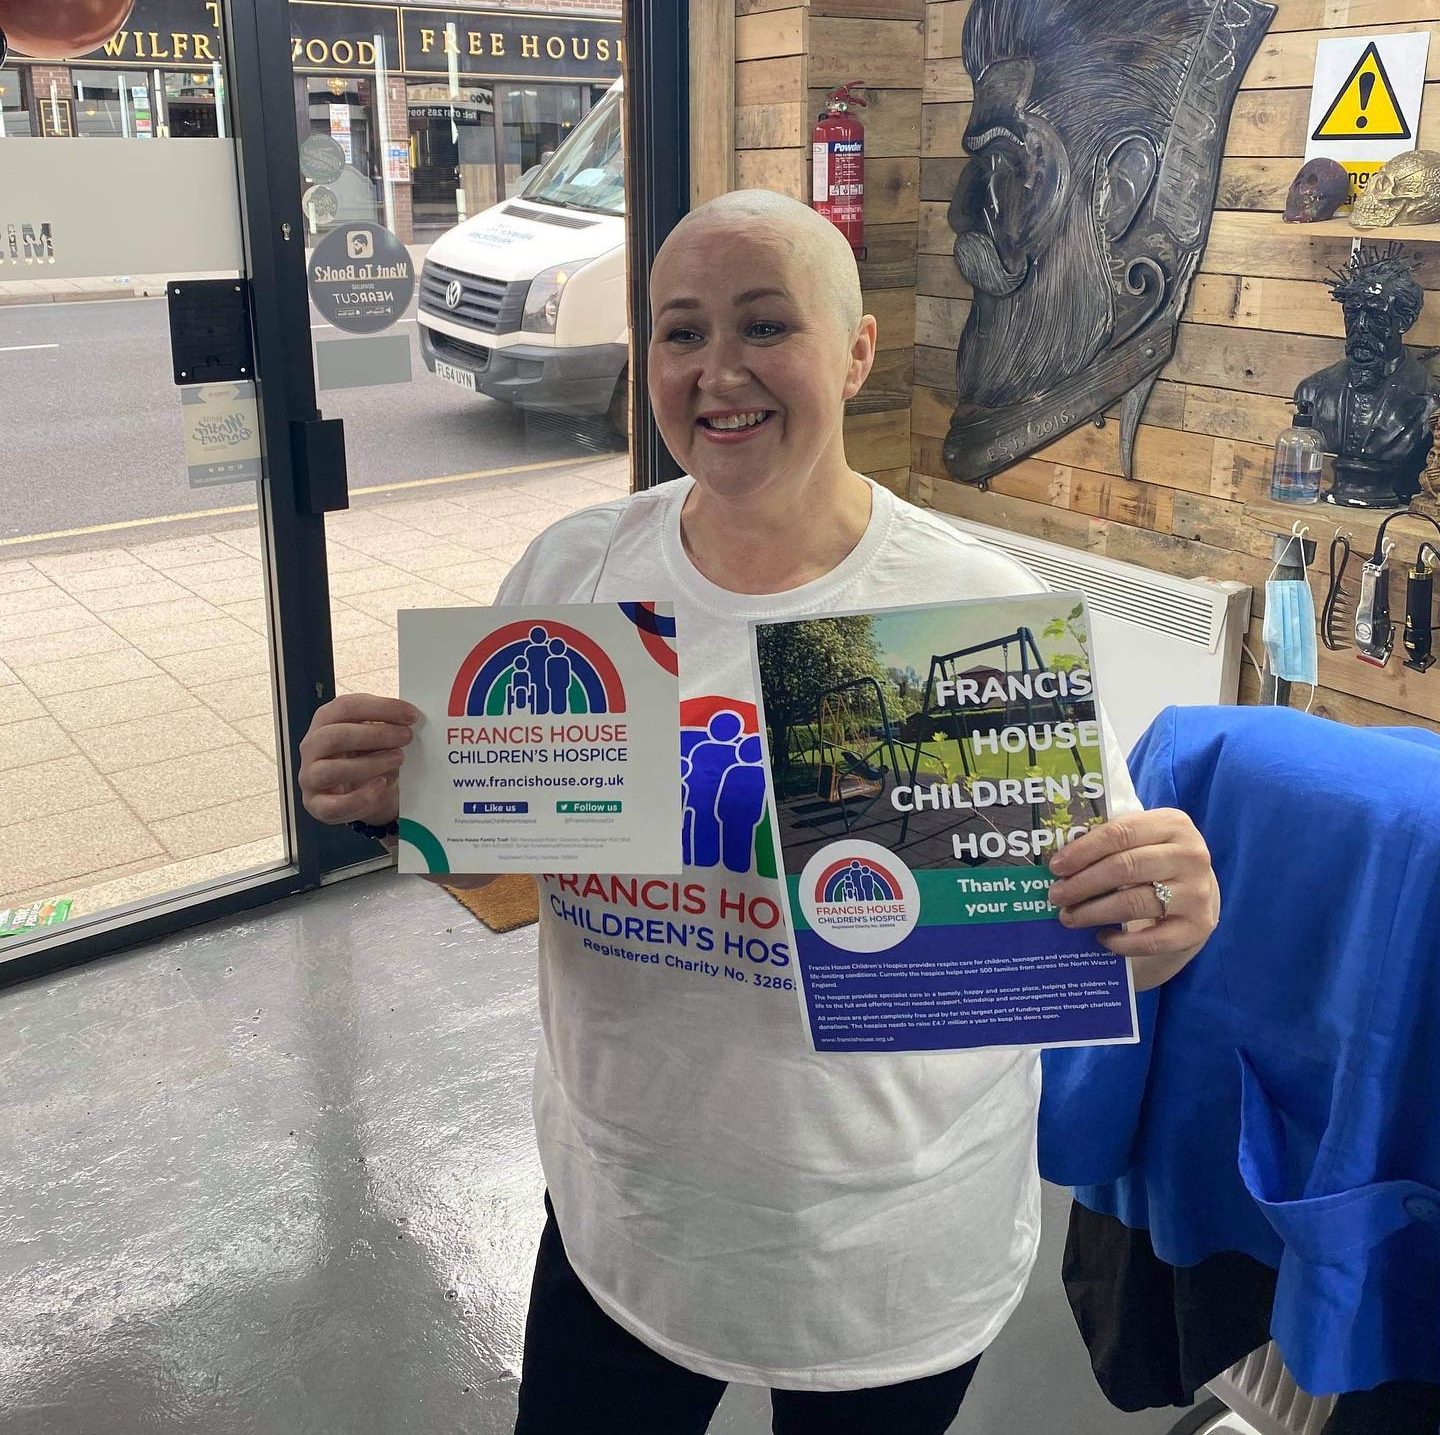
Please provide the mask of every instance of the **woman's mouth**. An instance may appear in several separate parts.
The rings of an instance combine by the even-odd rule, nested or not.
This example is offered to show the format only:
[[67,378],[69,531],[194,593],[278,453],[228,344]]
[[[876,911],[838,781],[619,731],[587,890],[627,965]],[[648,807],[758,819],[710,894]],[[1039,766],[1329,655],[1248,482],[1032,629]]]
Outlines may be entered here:
[[697,426],[709,441],[729,443],[743,441],[767,426],[774,416],[774,411],[760,409],[732,411],[701,416],[697,421]]

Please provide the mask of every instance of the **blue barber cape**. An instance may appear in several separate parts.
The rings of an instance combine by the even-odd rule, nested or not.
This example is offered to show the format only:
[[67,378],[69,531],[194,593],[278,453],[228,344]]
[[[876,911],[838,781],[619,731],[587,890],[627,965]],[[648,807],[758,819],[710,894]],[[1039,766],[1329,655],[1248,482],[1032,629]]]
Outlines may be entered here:
[[1091,1209],[1150,1232],[1156,1253],[1170,1265],[1187,1266],[1222,1251],[1241,1251],[1279,1270],[1271,1331],[1299,1385],[1314,1394],[1366,1389],[1386,1380],[1440,1381],[1440,737],[1422,730],[1355,729],[1277,708],[1186,708],[1163,712],[1131,754],[1132,774],[1144,805],[1188,811],[1210,846],[1224,904],[1219,928],[1200,955],[1173,981],[1140,997],[1140,1044],[1045,1052],[1039,1150],[1042,1173]]

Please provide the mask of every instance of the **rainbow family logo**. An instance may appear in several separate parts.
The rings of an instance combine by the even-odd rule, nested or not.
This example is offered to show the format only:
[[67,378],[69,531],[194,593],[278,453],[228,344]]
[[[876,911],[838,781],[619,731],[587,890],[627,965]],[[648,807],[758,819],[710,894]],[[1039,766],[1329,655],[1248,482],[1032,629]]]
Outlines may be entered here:
[[621,713],[627,709],[623,684],[613,661],[591,637],[568,625],[549,620],[542,622],[515,622],[496,630],[474,647],[459,668],[451,693],[448,712],[451,717],[474,716],[497,717]]
[[834,862],[820,875],[814,896],[817,904],[837,904],[903,902],[903,891],[897,878],[880,864],[870,859],[858,857]]
[[[810,858],[790,892],[811,932],[836,949],[869,954],[895,947],[913,931],[919,921],[921,901],[918,884],[912,871],[893,853],[877,844],[849,838],[828,844]],[[807,938],[801,933],[802,949]]]

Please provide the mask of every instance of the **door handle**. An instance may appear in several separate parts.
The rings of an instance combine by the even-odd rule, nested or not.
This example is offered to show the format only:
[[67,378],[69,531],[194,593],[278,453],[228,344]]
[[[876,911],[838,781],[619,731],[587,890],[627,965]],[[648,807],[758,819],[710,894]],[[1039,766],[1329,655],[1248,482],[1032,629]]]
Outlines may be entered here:
[[348,478],[342,419],[317,419],[300,421],[292,420],[290,424],[291,446],[295,473],[297,506],[302,513],[313,516],[348,509]]

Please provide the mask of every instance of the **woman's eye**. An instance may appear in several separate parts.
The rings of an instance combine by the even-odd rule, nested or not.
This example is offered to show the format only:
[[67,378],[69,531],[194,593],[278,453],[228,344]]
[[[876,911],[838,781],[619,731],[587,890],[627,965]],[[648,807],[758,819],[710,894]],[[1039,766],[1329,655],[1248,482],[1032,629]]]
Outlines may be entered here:
[[669,331],[666,336],[668,342],[684,344],[696,342],[701,336],[695,330],[683,328],[677,328]]
[[746,330],[747,336],[762,339],[777,337],[785,332],[784,325],[771,321],[755,321]]

